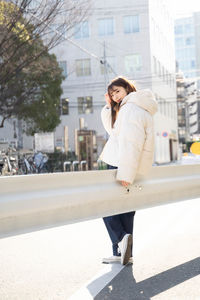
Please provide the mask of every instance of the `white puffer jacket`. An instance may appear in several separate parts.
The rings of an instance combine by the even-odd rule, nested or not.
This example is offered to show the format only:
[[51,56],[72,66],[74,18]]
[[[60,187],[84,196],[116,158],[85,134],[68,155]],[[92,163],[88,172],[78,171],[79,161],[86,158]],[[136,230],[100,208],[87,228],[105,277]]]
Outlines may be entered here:
[[110,165],[118,167],[116,180],[122,180],[131,183],[134,181],[136,174],[144,175],[148,172],[152,165],[154,152],[154,141],[153,116],[157,110],[157,103],[152,92],[147,89],[145,90],[141,90],[128,94],[123,100],[121,104],[117,119],[114,124],[113,129],[111,126],[111,109],[106,106],[102,109],[101,115],[103,124],[106,130],[110,136],[100,156],[101,160]]

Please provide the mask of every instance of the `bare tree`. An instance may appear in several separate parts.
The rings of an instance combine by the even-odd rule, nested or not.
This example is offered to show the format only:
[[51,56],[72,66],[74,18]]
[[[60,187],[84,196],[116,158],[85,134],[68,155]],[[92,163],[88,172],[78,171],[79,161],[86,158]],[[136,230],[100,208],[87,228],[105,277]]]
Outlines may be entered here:
[[[28,74],[29,70],[33,69],[34,62],[38,60],[42,55],[63,41],[66,37],[70,38],[76,25],[84,21],[88,16],[90,9],[90,1],[86,0],[18,0],[0,1],[0,114],[2,117],[0,127],[3,127],[5,120],[15,115],[16,104],[20,105],[21,96],[20,91],[16,85],[20,83],[24,87],[26,87],[26,78],[25,74]],[[30,89],[28,94],[30,95]],[[33,92],[38,92],[38,90]]]

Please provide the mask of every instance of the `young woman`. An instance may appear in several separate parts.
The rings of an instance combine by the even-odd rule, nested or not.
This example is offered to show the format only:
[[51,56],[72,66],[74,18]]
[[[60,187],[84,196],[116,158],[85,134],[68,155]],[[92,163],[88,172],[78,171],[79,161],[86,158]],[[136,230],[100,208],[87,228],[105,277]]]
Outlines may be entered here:
[[[101,160],[107,163],[109,169],[116,168],[117,172],[116,180],[120,182],[126,189],[133,182],[137,174],[143,175],[149,171],[153,161],[154,144],[153,117],[157,110],[157,103],[154,98],[153,93],[149,90],[139,90],[138,92],[132,82],[123,77],[118,77],[112,80],[105,95],[107,104],[104,107],[101,114],[103,125],[110,136],[100,156]],[[103,259],[104,264],[119,261],[124,265],[132,261],[132,244],[133,222],[135,212],[130,212],[103,218],[105,224],[112,242],[113,256],[107,259]]]

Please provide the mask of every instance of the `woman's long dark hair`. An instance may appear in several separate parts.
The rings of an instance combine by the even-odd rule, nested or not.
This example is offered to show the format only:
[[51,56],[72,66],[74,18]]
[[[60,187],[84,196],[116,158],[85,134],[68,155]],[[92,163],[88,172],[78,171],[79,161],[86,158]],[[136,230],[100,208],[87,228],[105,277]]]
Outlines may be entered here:
[[120,103],[117,103],[112,100],[111,93],[113,92],[113,88],[114,86],[119,87],[124,87],[127,93],[128,94],[132,92],[136,92],[136,89],[134,85],[131,81],[124,77],[120,77],[122,76],[115,78],[109,83],[107,90],[108,90],[108,94],[111,100],[111,124],[113,128],[114,123],[116,120],[117,112],[119,111],[120,107]]

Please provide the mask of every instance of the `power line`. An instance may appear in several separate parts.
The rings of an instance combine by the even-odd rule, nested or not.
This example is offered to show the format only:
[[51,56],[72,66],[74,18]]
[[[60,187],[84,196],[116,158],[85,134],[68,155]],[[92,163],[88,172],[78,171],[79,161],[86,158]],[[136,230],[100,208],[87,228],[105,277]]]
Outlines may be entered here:
[[[114,74],[118,75],[117,74],[109,64],[107,61],[104,61],[95,54],[89,51],[85,48],[76,43],[72,40],[71,39],[66,37],[65,34],[60,32],[54,28],[50,27],[52,26],[50,25],[45,22],[44,22],[47,27],[51,29],[51,31],[55,32],[58,35],[62,38],[70,43],[81,50],[82,51],[86,53],[90,56],[97,60],[102,64],[107,64],[111,69],[114,73]],[[33,14],[29,12],[26,13],[30,14],[33,17],[40,21],[41,21],[40,18],[39,18]]]
[[[104,60],[103,60],[95,54],[83,47],[76,43],[72,40],[71,39],[66,37],[64,34],[53,28],[48,24],[47,23],[47,27],[50,27],[52,31],[53,31],[58,35],[79,49],[98,61],[99,62],[105,66],[105,71],[107,70],[107,66],[109,67],[112,72],[116,75],[118,75],[117,74],[113,68],[107,61],[104,55]],[[148,79],[151,78],[152,80],[153,76],[154,76],[159,78],[159,74],[158,77],[155,73],[155,75],[146,76],[142,78],[143,77],[140,77],[136,80],[140,81],[144,79]],[[31,14],[34,18],[39,19],[38,17],[29,12],[27,13]],[[168,75],[174,75],[177,73],[168,73]],[[196,77],[196,79],[198,78],[200,77]],[[163,84],[161,83],[159,82],[159,84]],[[155,80],[154,83],[155,85]],[[148,82],[151,83],[153,82]],[[146,81],[145,83],[147,83]],[[193,70],[194,72],[194,69]]]

